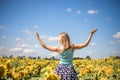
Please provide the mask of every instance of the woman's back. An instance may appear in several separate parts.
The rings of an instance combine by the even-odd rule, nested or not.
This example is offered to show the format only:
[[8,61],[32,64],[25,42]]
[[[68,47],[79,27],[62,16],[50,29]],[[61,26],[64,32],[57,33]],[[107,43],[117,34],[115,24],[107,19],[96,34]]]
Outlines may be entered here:
[[68,48],[67,50],[63,50],[60,54],[60,63],[63,64],[72,65],[73,57],[73,53],[72,48]]

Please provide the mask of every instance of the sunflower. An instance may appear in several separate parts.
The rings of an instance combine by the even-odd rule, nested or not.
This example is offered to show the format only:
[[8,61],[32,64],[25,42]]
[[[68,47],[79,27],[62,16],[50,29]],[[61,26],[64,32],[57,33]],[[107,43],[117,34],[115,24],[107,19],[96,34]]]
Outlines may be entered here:
[[9,69],[10,69],[11,65],[11,61],[9,59],[6,64],[6,68]]
[[12,76],[13,80],[20,80],[22,76],[21,76],[19,72],[16,72],[12,71]]
[[107,78],[101,77],[103,78],[98,78],[98,80],[107,80]]
[[80,76],[83,76],[88,73],[91,73],[91,70],[88,68],[82,68],[81,71]]
[[60,80],[60,77],[56,74],[53,73],[49,74],[45,80]]
[[19,72],[22,76],[22,77],[26,78],[30,76],[29,75],[28,69],[25,69]]
[[6,69],[4,65],[0,65],[0,79],[2,79],[2,78],[5,74],[6,73]]
[[112,72],[114,71],[112,67],[108,67],[105,71],[104,69],[104,73],[107,74],[105,75],[109,77]]

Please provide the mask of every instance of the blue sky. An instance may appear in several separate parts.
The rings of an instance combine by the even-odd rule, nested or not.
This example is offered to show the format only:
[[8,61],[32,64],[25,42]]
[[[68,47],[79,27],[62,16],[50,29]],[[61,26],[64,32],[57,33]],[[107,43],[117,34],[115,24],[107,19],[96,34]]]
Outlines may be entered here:
[[89,56],[92,58],[101,58],[108,57],[111,55],[115,55],[120,56],[120,17],[119,19],[120,13],[120,1],[118,0],[0,0],[0,55],[4,55],[25,56],[34,56],[49,57],[54,56],[58,57],[59,56],[57,53],[46,50],[41,47],[36,39],[34,35],[34,32],[38,32],[45,43],[52,46],[59,45],[58,38],[59,33],[62,32],[67,32],[69,35],[73,44],[82,43],[84,43],[88,36],[90,32],[93,28],[97,28],[98,30],[93,37],[88,47],[79,50],[75,50],[74,57],[84,57]]

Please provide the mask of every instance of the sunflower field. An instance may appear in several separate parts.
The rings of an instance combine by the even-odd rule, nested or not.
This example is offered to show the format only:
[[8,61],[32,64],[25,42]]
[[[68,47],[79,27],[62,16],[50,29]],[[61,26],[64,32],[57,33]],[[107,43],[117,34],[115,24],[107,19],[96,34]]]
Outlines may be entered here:
[[[59,60],[55,60],[37,59],[33,59],[27,58],[25,57],[21,59],[17,57],[10,58],[6,58],[0,57],[0,80],[60,80],[60,77],[56,74],[54,74],[54,71],[58,64],[59,64]],[[112,56],[112,57],[101,59],[79,59],[73,60],[74,67],[78,74],[79,80],[120,80],[120,58],[116,58],[116,56]]]

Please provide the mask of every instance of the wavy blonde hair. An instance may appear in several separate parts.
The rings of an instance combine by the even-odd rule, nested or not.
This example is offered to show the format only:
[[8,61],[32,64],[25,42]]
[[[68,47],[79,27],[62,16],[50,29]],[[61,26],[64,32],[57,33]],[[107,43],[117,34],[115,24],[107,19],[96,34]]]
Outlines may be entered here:
[[71,47],[71,43],[69,35],[65,32],[63,32],[59,34],[61,35],[59,36],[62,36],[61,41],[62,46],[63,44],[63,49],[65,50]]

